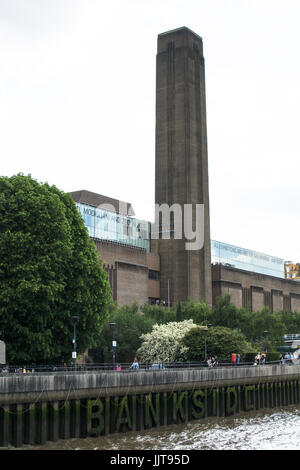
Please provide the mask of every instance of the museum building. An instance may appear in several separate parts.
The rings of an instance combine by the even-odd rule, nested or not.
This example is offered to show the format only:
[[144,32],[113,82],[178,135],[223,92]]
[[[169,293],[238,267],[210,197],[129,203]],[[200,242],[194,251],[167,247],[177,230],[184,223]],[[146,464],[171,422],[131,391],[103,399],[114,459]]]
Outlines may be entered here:
[[[158,34],[156,64],[156,117],[155,146],[155,205],[203,206],[203,246],[196,250],[185,250],[186,238],[178,239],[171,232],[175,221],[171,219],[170,236],[167,240],[161,235],[156,239],[151,232],[152,223],[136,219],[131,204],[85,190],[70,193],[83,219],[91,238],[94,242],[108,276],[114,301],[119,305],[129,304],[136,302],[140,305],[161,302],[166,305],[174,305],[181,300],[206,301],[208,305],[214,305],[218,296],[230,294],[232,302],[237,306],[256,311],[266,307],[272,312],[280,310],[300,311],[300,283],[293,279],[284,279],[284,259],[267,255],[213,240],[210,236],[209,188],[207,143],[205,75],[202,38],[188,28],[184,27]],[[158,234],[164,232],[159,224]]]
[[[160,258],[158,252],[157,240],[151,240],[151,222],[135,219],[132,205],[88,191],[84,190],[70,193],[82,217],[89,234],[95,245],[103,262],[112,290],[113,299],[120,305],[129,304],[136,302],[140,305],[148,302],[153,304],[162,302],[168,306],[168,298],[160,298]],[[299,311],[300,293],[300,285],[284,279],[284,259],[260,253],[247,249],[227,244],[219,241],[211,240],[212,300],[214,305],[217,296],[223,296],[227,293],[231,295],[232,302],[239,307],[244,307],[254,311],[268,306],[271,311],[284,310]],[[117,209],[124,208],[122,212]]]

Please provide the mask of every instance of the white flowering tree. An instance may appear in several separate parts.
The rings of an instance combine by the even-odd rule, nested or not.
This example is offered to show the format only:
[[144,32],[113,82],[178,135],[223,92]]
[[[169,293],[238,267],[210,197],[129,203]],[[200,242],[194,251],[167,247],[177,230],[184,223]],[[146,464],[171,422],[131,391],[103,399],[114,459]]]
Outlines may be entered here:
[[187,348],[181,343],[181,339],[193,328],[198,327],[193,322],[193,320],[186,320],[181,322],[171,322],[161,325],[155,324],[151,332],[141,336],[142,341],[143,341],[141,346],[137,352],[140,362],[158,363],[169,362],[175,362],[177,358],[182,356]]

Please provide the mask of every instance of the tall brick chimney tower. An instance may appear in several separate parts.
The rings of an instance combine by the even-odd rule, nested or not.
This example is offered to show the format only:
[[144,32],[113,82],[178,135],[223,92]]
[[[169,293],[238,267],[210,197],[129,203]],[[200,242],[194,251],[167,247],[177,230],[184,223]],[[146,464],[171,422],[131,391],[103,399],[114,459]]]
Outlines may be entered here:
[[156,71],[156,145],[155,204],[180,204],[183,208],[185,204],[204,204],[204,246],[198,250],[186,250],[185,244],[188,240],[171,238],[168,240],[159,238],[158,248],[161,259],[161,299],[167,302],[169,298],[173,306],[178,301],[190,299],[197,301],[204,300],[210,305],[212,301],[209,200],[205,86],[205,76],[202,39],[185,26],[158,35],[158,43]]

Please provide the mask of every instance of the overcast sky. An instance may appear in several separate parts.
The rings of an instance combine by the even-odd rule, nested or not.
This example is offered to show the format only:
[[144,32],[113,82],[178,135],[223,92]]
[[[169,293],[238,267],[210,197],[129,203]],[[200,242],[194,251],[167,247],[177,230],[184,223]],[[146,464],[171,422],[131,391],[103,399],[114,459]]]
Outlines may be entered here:
[[137,217],[152,221],[154,217],[155,125],[155,59],[158,33],[186,26],[203,38],[206,74],[211,233],[213,239],[300,262],[299,238],[300,230],[299,205],[300,136],[299,125],[300,99],[300,0],[4,0],[0,0],[0,174],[10,176],[19,172],[30,174],[40,182],[47,181],[65,191],[85,189],[133,203]]

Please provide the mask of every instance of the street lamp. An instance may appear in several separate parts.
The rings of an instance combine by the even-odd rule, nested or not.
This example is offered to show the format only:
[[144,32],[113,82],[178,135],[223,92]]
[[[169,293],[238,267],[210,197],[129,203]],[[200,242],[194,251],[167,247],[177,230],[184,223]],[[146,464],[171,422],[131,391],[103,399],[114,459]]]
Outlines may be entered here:
[[265,349],[264,347],[266,353],[267,351],[267,336],[269,332],[270,331],[265,330],[263,333],[265,338]]
[[74,330],[73,333],[73,338],[72,342],[73,344],[73,348],[72,357],[74,361],[74,369],[76,372],[76,360],[77,356],[76,347],[76,324],[77,324],[79,320],[79,316],[71,316],[71,318],[73,325]]
[[114,330],[116,323],[112,322],[110,323],[109,323],[112,329],[112,353],[113,361],[113,365],[115,365],[115,352],[117,343],[116,343],[114,335]]

